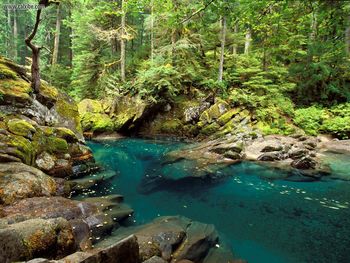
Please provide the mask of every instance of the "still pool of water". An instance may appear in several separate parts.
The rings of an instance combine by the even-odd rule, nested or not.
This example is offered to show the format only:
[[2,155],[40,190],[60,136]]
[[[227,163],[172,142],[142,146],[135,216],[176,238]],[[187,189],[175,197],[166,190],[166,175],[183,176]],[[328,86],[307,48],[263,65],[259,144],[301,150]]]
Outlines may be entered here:
[[[167,177],[165,172],[171,170],[172,176],[184,177],[192,174],[188,162],[173,169],[166,169],[167,164],[163,165],[167,152],[184,147],[184,143],[162,140],[122,139],[101,143],[89,142],[97,162],[103,165],[106,169],[115,171],[118,175],[98,187],[98,194],[114,193],[124,195],[126,201],[135,211],[132,224],[144,224],[159,216],[172,215],[182,215],[206,223],[214,224],[222,237],[232,248],[235,254],[251,263],[275,263],[350,262],[350,182],[336,180],[328,180],[313,182],[296,182],[272,179],[277,171],[251,163],[242,163],[215,172],[225,174],[225,179],[215,182],[208,180],[182,181],[176,184],[170,181],[153,191],[143,191],[143,182],[153,176]],[[350,161],[341,165],[345,167],[350,165]]]

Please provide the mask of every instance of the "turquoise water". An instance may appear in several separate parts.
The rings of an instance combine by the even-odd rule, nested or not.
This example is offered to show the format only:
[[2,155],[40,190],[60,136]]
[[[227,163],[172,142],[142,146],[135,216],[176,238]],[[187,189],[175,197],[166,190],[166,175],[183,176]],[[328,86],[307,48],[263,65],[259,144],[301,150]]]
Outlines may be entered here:
[[282,177],[281,172],[251,163],[243,163],[214,171],[216,180],[210,179],[186,178],[197,173],[196,164],[184,160],[177,163],[167,163],[165,155],[169,151],[184,147],[183,143],[171,141],[132,139],[124,139],[116,141],[101,143],[89,142],[96,160],[107,169],[114,170],[118,175],[97,188],[95,195],[113,193],[124,195],[125,201],[136,211],[129,224],[144,224],[159,216],[179,214],[203,222],[214,224],[224,239],[232,248],[236,256],[246,259],[251,263],[273,263],[350,262],[350,186],[349,182],[329,179],[315,182],[297,182],[275,179]]

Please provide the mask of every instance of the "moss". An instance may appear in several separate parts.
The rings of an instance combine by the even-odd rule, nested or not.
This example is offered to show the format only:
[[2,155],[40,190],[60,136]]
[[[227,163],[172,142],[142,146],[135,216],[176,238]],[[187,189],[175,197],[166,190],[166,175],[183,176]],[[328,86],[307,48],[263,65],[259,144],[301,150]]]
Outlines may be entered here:
[[33,126],[33,125],[26,121],[21,119],[12,119],[7,122],[8,130],[14,134],[19,135],[26,137],[29,137],[31,134],[36,132],[36,130]]
[[82,130],[80,120],[80,118],[77,105],[76,104],[73,99],[71,99],[68,95],[61,93],[59,93],[59,97],[55,105],[57,111],[61,118],[74,122],[74,127],[68,127],[75,132],[82,134]]
[[109,116],[105,114],[95,113],[88,113],[90,112],[86,113],[82,116],[82,122],[83,130],[86,131],[97,131],[101,132],[106,131],[113,131],[115,125]]
[[55,131],[57,137],[64,139],[71,142],[77,140],[77,138],[74,132],[71,130],[67,128],[63,127],[58,127],[60,128],[56,128]]
[[217,134],[218,137],[221,137],[229,133],[232,133],[236,128],[236,124],[232,121],[228,121],[224,126],[220,128],[220,130]]
[[50,136],[54,134],[55,129],[52,127],[46,126],[42,126],[41,128],[45,136]]
[[31,87],[29,83],[21,79],[15,79],[17,80],[9,79],[5,79],[7,80],[0,79],[0,92],[3,96],[3,100],[8,101],[12,101],[25,102],[30,101],[30,95],[29,95],[32,91]]
[[58,90],[54,87],[48,85],[47,83],[43,82],[42,81],[40,88],[40,92],[39,90],[40,95],[44,97],[46,99],[53,101],[57,101],[59,94]]
[[48,137],[46,141],[47,143],[45,147],[46,150],[51,153],[67,153],[68,151],[68,144],[66,140],[60,138],[52,137]]
[[26,164],[31,165],[33,164],[34,159],[36,152],[36,150],[32,143],[27,139],[22,136],[16,135],[9,135],[5,136],[0,134],[0,141],[5,144],[10,148],[14,148],[15,149],[11,150],[11,154],[20,159]]
[[96,100],[89,99],[85,99],[78,103],[78,110],[80,115],[83,115],[88,112],[91,113],[104,113],[102,103]]
[[223,126],[224,125],[231,120],[231,118],[240,112],[242,110],[239,108],[234,108],[225,113],[220,117],[219,117],[218,121],[217,121],[219,125]]
[[172,120],[168,120],[162,123],[161,128],[161,132],[169,134],[177,134],[181,133],[182,127],[183,125],[179,119],[174,119]]
[[15,79],[17,78],[17,74],[11,69],[7,66],[2,63],[1,62],[3,61],[0,61],[0,79]]
[[213,105],[208,109],[203,112],[200,117],[200,121],[204,122],[205,123],[211,123],[215,120],[217,119],[225,112],[228,105],[227,103],[223,101],[219,101]]
[[198,126],[190,124],[183,126],[183,131],[184,135],[188,136],[189,137],[194,137],[198,135],[199,131],[199,130]]
[[201,134],[204,135],[211,135],[215,133],[220,129],[220,125],[214,122],[215,123],[212,123],[208,125],[203,128],[202,127]]
[[125,113],[120,114],[115,118],[114,122],[114,126],[116,131],[120,130],[126,123],[133,119],[135,115],[131,115],[127,112]]

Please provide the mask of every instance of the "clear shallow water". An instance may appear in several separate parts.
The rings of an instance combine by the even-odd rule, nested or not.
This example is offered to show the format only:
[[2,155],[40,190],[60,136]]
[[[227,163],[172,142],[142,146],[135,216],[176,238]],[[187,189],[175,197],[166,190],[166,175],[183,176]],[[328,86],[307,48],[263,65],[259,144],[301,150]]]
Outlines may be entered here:
[[[116,171],[118,176],[100,186],[96,194],[116,193],[124,195],[126,201],[135,211],[132,224],[144,224],[159,216],[179,214],[202,222],[214,224],[226,242],[230,244],[235,254],[253,263],[328,262],[350,262],[350,212],[349,208],[350,196],[350,182],[331,180],[312,182],[294,182],[270,179],[279,177],[278,171],[250,163],[244,163],[219,170],[215,173],[227,175],[219,181],[201,180],[183,180],[179,182],[169,181],[160,185],[157,189],[144,191],[144,182],[155,176],[164,176],[168,173],[175,178],[181,178],[194,173],[196,164],[191,165],[188,161],[175,164],[161,165],[165,160],[164,153],[185,146],[181,143],[168,141],[133,139],[124,139],[116,141],[103,143],[89,143],[98,162],[108,169]],[[345,159],[339,166],[348,167]]]

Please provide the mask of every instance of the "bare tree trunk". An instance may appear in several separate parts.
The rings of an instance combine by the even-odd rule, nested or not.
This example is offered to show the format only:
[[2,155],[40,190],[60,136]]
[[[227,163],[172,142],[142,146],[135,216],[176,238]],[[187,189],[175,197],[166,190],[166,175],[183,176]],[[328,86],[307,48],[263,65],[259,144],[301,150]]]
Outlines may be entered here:
[[36,20],[33,31],[31,33],[25,40],[26,45],[32,50],[32,63],[31,67],[32,85],[33,91],[37,93],[39,92],[41,83],[40,77],[39,58],[40,54],[40,50],[41,48],[32,44],[31,42],[35,36],[37,32],[39,24],[41,20],[40,18],[41,14],[41,9],[37,10]]
[[7,57],[12,58],[12,53],[13,49],[12,45],[13,45],[12,41],[12,37],[11,20],[11,15],[9,7],[7,10],[7,22],[8,26],[7,35],[8,33],[7,42]]
[[238,26],[238,22],[236,22],[234,26],[234,32],[235,38],[234,43],[232,47],[232,54],[235,55],[237,54],[237,46],[238,48],[237,42]]
[[18,33],[17,18],[17,14],[15,8],[14,10],[13,17],[14,21],[13,26],[13,37],[14,45],[13,49],[14,55],[14,60],[17,60],[18,54],[17,42],[18,40]]
[[311,41],[315,40],[317,32],[317,12],[315,9],[312,14],[311,26],[310,41]]
[[57,64],[58,60],[59,44],[60,39],[61,21],[61,11],[60,4],[58,4],[57,7],[56,28],[54,39],[54,45],[52,61],[52,65],[53,65]]
[[226,30],[226,17],[222,17],[221,22],[221,46],[220,59],[219,70],[218,81],[221,82],[222,82],[223,77],[223,73],[224,57],[225,48]]
[[245,36],[245,45],[244,54],[249,54],[250,45],[251,41],[251,30],[249,27]]
[[349,23],[346,29],[345,33],[345,37],[346,51],[347,55],[350,55],[350,15],[348,18],[348,23]]
[[124,8],[124,0],[122,0],[122,11],[123,13],[121,19],[121,27],[122,33],[120,39],[121,56],[120,60],[121,74],[121,79],[124,83],[125,79],[125,58],[126,54],[125,47],[125,34],[126,20],[126,16]]
[[153,63],[154,55],[154,4],[153,0],[151,2],[151,60]]

